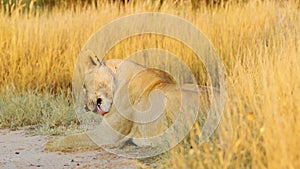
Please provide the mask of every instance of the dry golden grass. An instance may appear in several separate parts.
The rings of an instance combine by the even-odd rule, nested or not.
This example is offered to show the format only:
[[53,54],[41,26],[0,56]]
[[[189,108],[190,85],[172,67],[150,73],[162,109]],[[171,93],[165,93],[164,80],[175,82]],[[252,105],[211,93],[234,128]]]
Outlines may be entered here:
[[[217,8],[203,7],[196,12],[191,11],[191,6],[189,2],[184,1],[182,5],[175,6],[171,3],[165,4],[159,9],[163,12],[177,15],[190,21],[203,31],[212,42],[219,53],[227,75],[228,94],[226,107],[219,128],[209,142],[199,145],[195,141],[197,130],[190,134],[190,141],[180,145],[171,151],[170,162],[164,167],[177,168],[300,168],[300,111],[300,17],[299,2],[295,1],[274,2],[270,1],[252,1],[246,4],[229,4],[223,8]],[[54,8],[51,13],[46,11],[37,13],[21,14],[16,10],[10,17],[1,12],[0,17],[0,79],[1,91],[6,90],[5,86],[14,86],[17,91],[39,88],[48,91],[57,91],[69,87],[71,82],[73,69],[78,53],[88,38],[102,26],[114,19],[129,14],[147,11],[158,11],[156,4],[130,3],[125,8],[121,8],[117,5],[102,3],[97,8],[76,6],[71,9]],[[156,47],[168,49],[181,57],[193,67],[194,60],[192,52],[181,44],[164,37],[152,36],[142,36],[126,40],[115,47],[107,57],[122,57],[126,56],[135,50],[151,47]],[[200,81],[203,73],[194,70]],[[144,41],[144,46],[140,44],[140,40]]]

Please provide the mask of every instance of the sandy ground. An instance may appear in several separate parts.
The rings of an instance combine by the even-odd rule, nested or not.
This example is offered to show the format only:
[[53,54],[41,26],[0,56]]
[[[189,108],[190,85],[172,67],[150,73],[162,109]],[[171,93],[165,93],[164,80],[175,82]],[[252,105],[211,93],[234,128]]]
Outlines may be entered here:
[[127,159],[107,152],[101,149],[102,150],[83,152],[70,153],[50,152],[43,152],[44,144],[52,138],[48,136],[27,136],[24,130],[13,131],[7,130],[0,130],[0,169],[12,169],[16,168],[20,169],[35,168],[57,169],[70,168],[105,168],[128,169],[137,168],[132,160]]

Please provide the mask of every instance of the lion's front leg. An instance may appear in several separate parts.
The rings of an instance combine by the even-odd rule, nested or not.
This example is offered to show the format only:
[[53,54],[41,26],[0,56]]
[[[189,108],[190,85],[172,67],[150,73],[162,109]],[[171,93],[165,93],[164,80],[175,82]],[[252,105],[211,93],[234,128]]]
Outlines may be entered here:
[[62,137],[48,141],[45,146],[45,151],[55,151],[70,152],[77,151],[92,150],[99,149],[99,146],[94,143],[88,136],[86,133],[81,133],[79,134],[75,134]]

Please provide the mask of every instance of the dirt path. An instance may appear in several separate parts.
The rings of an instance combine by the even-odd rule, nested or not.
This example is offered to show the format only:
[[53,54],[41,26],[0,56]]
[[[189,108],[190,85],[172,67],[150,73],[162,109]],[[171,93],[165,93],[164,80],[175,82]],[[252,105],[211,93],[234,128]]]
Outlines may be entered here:
[[0,130],[0,169],[11,169],[16,168],[20,169],[35,168],[57,169],[64,168],[117,168],[128,169],[137,168],[131,160],[109,153],[103,150],[84,152],[69,153],[49,152],[43,152],[44,144],[52,137],[46,136],[26,136],[25,131],[23,130],[14,131],[4,130]]

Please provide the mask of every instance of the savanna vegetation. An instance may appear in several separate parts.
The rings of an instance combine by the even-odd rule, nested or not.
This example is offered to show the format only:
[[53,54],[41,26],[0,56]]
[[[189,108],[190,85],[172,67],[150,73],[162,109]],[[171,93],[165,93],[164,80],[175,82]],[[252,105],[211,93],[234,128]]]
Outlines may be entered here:
[[[214,45],[220,57],[226,73],[227,91],[227,100],[222,119],[214,135],[208,141],[198,146],[195,138],[201,136],[199,126],[195,125],[188,139],[173,149],[170,153],[169,160],[163,164],[163,168],[296,168],[300,167],[300,103],[300,2],[295,0],[279,1],[266,0],[244,1],[206,1],[186,0],[170,1],[166,0],[148,1],[75,1],[53,1],[49,0],[23,1],[1,0],[0,21],[0,127],[16,129],[25,126],[36,126],[36,133],[45,134],[65,134],[81,128],[72,106],[71,85],[73,71],[77,57],[84,44],[100,27],[119,17],[142,12],[162,12],[172,14],[184,18],[192,23],[202,31]],[[148,48],[162,48],[170,51],[180,57],[192,68],[199,83],[207,76],[204,71],[199,71],[191,50],[173,39],[157,35],[133,36],[123,41],[110,51],[105,58],[123,58],[135,51]]]

